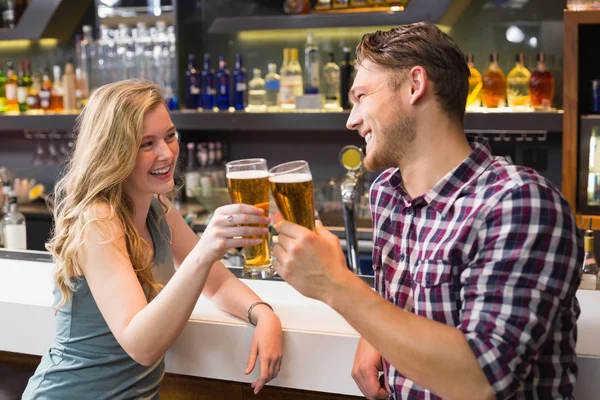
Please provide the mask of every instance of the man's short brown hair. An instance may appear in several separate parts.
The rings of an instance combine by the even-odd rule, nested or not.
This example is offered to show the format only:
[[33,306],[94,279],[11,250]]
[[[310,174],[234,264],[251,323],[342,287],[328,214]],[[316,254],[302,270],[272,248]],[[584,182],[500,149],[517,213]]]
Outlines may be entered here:
[[356,50],[358,64],[367,59],[380,66],[403,75],[415,66],[422,66],[427,73],[429,79],[433,82],[435,94],[443,110],[451,117],[463,123],[468,92],[468,80],[470,73],[464,55],[454,40],[431,23],[421,22],[393,28],[389,31],[379,31],[364,35]]

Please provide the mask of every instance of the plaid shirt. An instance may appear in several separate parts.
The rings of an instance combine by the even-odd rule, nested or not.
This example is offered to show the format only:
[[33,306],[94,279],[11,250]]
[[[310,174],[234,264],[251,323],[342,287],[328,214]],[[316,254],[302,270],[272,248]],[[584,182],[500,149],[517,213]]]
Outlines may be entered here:
[[[403,187],[401,175],[398,169],[387,170],[378,177],[371,188],[371,208],[374,230],[373,260],[376,290],[386,299],[405,310],[456,328],[462,331],[498,399],[567,399],[572,397],[577,371],[575,348],[577,334],[576,321],[580,311],[575,295],[581,278],[580,267],[583,261],[581,238],[569,206],[557,189],[533,170],[510,164],[502,158],[493,157],[485,139],[469,138],[473,151],[465,160],[422,196],[411,199]],[[438,399],[440,398],[402,375],[384,359],[384,368],[394,399]]]

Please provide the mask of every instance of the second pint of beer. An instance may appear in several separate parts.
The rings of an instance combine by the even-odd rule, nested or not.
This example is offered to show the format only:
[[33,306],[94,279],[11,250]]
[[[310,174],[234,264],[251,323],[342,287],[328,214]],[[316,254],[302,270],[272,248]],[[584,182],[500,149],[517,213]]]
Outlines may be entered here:
[[[227,172],[227,184],[231,199],[233,203],[242,203],[256,206],[262,208],[265,212],[265,216],[268,216],[269,208],[269,189],[268,172],[265,170],[247,170],[243,171]],[[261,237],[262,241],[259,245],[244,247],[245,269],[265,268],[271,266],[271,258],[269,242],[269,235],[267,234]]]
[[287,163],[270,170],[270,175],[269,180],[272,193],[278,208],[282,215],[285,219],[315,231],[315,219],[312,176],[306,162],[302,161]]

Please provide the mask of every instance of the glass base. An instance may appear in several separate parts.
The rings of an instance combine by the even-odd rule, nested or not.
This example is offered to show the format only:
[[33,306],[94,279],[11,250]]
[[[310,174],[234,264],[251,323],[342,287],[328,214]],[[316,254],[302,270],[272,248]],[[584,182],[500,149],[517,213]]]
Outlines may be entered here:
[[275,275],[275,271],[272,265],[265,266],[257,267],[252,267],[244,266],[242,273],[242,278],[247,279],[267,279],[272,277]]

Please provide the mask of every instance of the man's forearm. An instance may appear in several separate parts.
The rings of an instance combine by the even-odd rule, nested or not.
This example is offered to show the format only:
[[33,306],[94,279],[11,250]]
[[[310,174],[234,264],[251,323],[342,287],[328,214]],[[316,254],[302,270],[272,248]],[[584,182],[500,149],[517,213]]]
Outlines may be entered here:
[[327,299],[327,303],[338,312],[403,375],[439,396],[450,399],[481,399],[494,398],[492,389],[488,382],[462,332],[455,328],[409,313],[390,303],[374,292],[356,276],[349,272],[339,286],[331,292]]

